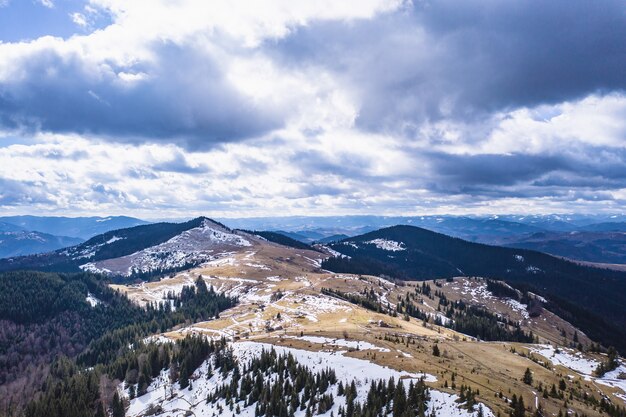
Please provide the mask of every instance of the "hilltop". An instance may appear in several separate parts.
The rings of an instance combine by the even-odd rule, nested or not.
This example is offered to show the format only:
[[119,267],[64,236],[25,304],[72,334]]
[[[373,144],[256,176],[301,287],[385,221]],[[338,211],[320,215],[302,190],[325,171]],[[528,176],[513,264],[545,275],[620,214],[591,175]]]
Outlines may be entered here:
[[325,260],[323,267],[337,272],[370,273],[401,279],[427,279],[459,276],[477,276],[504,280],[552,299],[551,309],[567,317],[596,338],[626,349],[626,318],[623,307],[626,303],[626,273],[588,267],[536,251],[492,246],[470,242],[411,226],[394,226],[340,241],[328,246],[339,255]]
[[[545,415],[571,414],[624,417],[626,401],[626,366],[621,358],[608,360],[607,345],[562,313],[552,296],[520,284],[523,277],[536,275],[530,265],[547,275],[568,262],[530,251],[479,245],[415,228],[391,228],[313,248],[267,233],[233,230],[206,217],[179,224],[163,223],[112,231],[70,249],[56,252],[44,259],[64,259],[81,274],[39,274],[28,272],[0,274],[4,297],[0,302],[1,345],[15,332],[38,343],[18,345],[36,367],[29,370],[26,359],[15,352],[0,353],[0,364],[21,358],[0,380],[0,391],[9,402],[25,407],[27,417],[34,417],[54,407],[59,416],[110,415],[263,415],[283,412],[287,415],[360,416],[367,410],[403,416],[396,405],[405,401],[412,416],[426,411],[440,416],[531,415],[539,410]],[[398,279],[386,271],[333,272],[325,266],[338,260],[352,261],[341,265],[388,265],[390,270],[425,274]],[[455,268],[484,268],[490,256],[502,257],[483,276],[463,274]],[[55,361],[50,369],[43,365],[52,353],[43,346],[55,346],[53,353],[71,358]],[[64,300],[44,315],[43,298]],[[608,369],[603,375],[595,373],[601,364]],[[403,401],[401,392],[413,393]],[[20,377],[30,376],[25,387]],[[408,391],[396,387],[399,380]]]

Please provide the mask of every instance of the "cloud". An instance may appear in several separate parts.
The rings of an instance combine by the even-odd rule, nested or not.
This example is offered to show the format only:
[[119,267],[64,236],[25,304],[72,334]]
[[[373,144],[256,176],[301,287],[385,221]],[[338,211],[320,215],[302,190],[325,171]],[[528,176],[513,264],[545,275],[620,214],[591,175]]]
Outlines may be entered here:
[[204,165],[192,165],[181,151],[175,150],[173,153],[172,158],[161,162],[159,162],[152,166],[152,169],[157,172],[172,172],[188,174],[201,174],[209,172],[210,168]]
[[0,207],[9,207],[19,205],[29,205],[54,204],[54,201],[45,193],[41,187],[41,184],[31,181],[18,181],[0,177]]
[[138,1],[92,0],[84,11],[71,14],[73,21],[83,27],[89,26],[87,16],[108,13],[112,18],[111,25],[87,35],[76,35],[66,40],[46,36],[30,42],[0,44],[0,126],[22,132],[48,132],[93,135],[113,141],[175,143],[190,149],[204,149],[223,143],[258,137],[285,126],[299,107],[298,99],[316,94],[314,87],[312,92],[280,91],[279,83],[292,84],[299,74],[283,74],[264,59],[263,54],[256,47],[263,39],[275,39],[289,35],[293,28],[313,20],[345,20],[366,18],[397,7],[398,1],[367,0],[359,9],[331,2],[261,2],[236,6],[219,2],[209,3],[192,0],[178,2],[174,8],[168,1]]
[[520,155],[522,154],[504,155],[491,154],[473,155],[429,154],[427,158],[434,171],[447,185],[462,188],[470,184],[491,185],[512,185],[540,177],[551,172],[570,169],[566,160],[560,157],[550,156]]
[[[626,102],[623,49],[626,27],[622,4],[609,0],[600,8],[581,1],[558,0],[540,8],[529,2],[511,4],[486,0],[422,2],[365,0],[356,7],[349,2],[268,1],[248,2],[137,0],[91,0],[85,8],[62,12],[74,30],[78,24],[84,33],[63,38],[47,36],[26,42],[0,43],[0,178],[5,179],[3,209],[18,212],[49,210],[65,213],[129,213],[157,217],[203,214],[226,216],[242,215],[455,212],[531,212],[587,210],[621,210],[626,202]],[[105,16],[109,22],[95,31],[93,22]]]
[[39,0],[39,3],[43,6],[51,9],[55,7],[55,5],[53,1],[51,0]]
[[88,22],[87,17],[82,13],[78,12],[74,12],[70,14],[70,16],[71,20],[77,25],[84,28],[88,26]]
[[8,128],[34,131],[38,130],[62,133],[93,134],[130,142],[146,140],[180,143],[192,148],[206,148],[215,144],[260,135],[282,124],[278,109],[256,103],[236,90],[224,77],[223,71],[211,57],[202,56],[171,44],[158,46],[155,62],[133,70],[150,74],[144,79],[130,79],[127,75],[128,68],[120,68],[113,64],[100,67],[85,64],[81,56],[73,53],[61,55],[46,48],[21,60],[21,69],[29,75],[18,82],[0,84],[0,121]]
[[626,88],[624,42],[626,35],[626,15],[621,1],[607,1],[600,7],[585,1],[554,1],[542,8],[531,2],[510,3],[478,0],[460,3],[455,1],[420,2],[399,12],[384,15],[377,19],[359,21],[349,25],[338,22],[317,22],[297,29],[294,34],[268,46],[285,65],[297,67],[313,65],[329,68],[349,86],[359,98],[360,105],[357,125],[365,129],[401,133],[411,137],[417,136],[421,123],[446,119],[465,120],[488,119],[493,112],[577,100],[590,94],[622,91]]

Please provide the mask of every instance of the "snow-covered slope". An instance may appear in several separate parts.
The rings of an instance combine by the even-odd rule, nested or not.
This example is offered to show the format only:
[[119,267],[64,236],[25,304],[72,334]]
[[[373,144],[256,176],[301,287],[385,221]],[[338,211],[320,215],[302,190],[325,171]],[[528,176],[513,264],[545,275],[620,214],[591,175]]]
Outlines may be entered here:
[[[183,267],[189,265],[196,265],[214,259],[217,255],[240,248],[250,247],[252,237],[234,232],[208,219],[204,219],[199,226],[186,230],[163,243],[121,257],[85,263],[80,266],[83,270],[129,276],[134,273],[144,273],[159,270],[169,270]],[[108,241],[103,243],[105,245],[121,239],[115,236]],[[89,259],[89,251],[84,256]]]
[[[232,380],[232,372],[225,375],[215,371],[215,362],[210,358],[197,369],[191,379],[193,382],[189,388],[181,389],[179,383],[170,384],[167,371],[163,371],[159,377],[153,381],[145,395],[132,399],[126,415],[131,417],[146,416],[146,411],[160,408],[165,415],[194,415],[199,417],[224,416],[254,416],[256,403],[246,404],[243,400],[231,407],[222,399],[212,402],[206,402],[207,397],[214,392],[217,387]],[[416,381],[423,376],[427,382],[437,381],[434,376],[399,371],[364,360],[346,356],[341,352],[320,352],[297,349],[255,342],[238,342],[232,344],[233,352],[241,369],[253,358],[259,356],[263,350],[275,349],[277,354],[290,353],[298,362],[316,373],[329,368],[333,369],[337,377],[337,384],[329,386],[327,392],[335,395],[340,381],[347,387],[354,379],[357,391],[356,400],[362,404],[366,401],[371,382],[378,379],[387,380],[392,377],[397,381],[403,378],[406,389],[409,380]],[[478,406],[471,412],[458,402],[458,396],[430,389],[431,399],[428,404],[428,414],[434,411],[438,417],[471,417],[478,415]],[[345,396],[336,395],[332,408],[321,416],[339,415],[339,408],[347,405]],[[492,411],[483,405],[483,416],[494,417]],[[295,410],[295,417],[305,417],[306,410]],[[119,390],[128,397],[127,391],[120,385]],[[266,375],[270,379],[274,379],[276,375]]]

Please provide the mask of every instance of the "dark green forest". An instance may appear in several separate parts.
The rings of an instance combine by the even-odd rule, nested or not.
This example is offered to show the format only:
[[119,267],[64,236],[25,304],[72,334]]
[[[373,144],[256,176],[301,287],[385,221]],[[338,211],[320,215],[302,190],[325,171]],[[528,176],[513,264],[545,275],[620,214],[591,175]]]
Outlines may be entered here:
[[[322,262],[322,268],[336,272],[377,275],[406,280],[422,280],[463,276],[478,276],[505,281],[511,285],[523,287],[550,300],[546,307],[582,329],[591,337],[608,346],[614,345],[622,352],[626,352],[626,273],[583,266],[539,252],[485,245],[466,241],[412,226],[394,226],[331,244],[331,248],[350,257],[332,257]],[[375,239],[385,239],[403,243],[406,250],[392,252],[377,248],[374,244],[366,243]]]
[[279,244],[285,246],[292,247],[297,249],[314,250],[318,250],[305,243],[291,238],[283,234],[275,232],[267,231],[243,231],[255,235],[259,236],[271,242]]
[[[54,369],[53,362],[60,357],[66,357],[68,361],[77,366],[88,367],[109,363],[127,350],[129,345],[146,336],[169,329],[178,324],[209,319],[235,304],[236,300],[216,293],[201,280],[197,281],[195,287],[188,287],[172,301],[179,307],[172,312],[168,304],[150,305],[144,308],[134,305],[124,296],[108,288],[102,276],[87,273],[65,274],[34,272],[11,272],[0,274],[0,415],[11,415],[20,410],[46,386],[46,379]],[[101,301],[94,308],[86,301],[88,292]]]

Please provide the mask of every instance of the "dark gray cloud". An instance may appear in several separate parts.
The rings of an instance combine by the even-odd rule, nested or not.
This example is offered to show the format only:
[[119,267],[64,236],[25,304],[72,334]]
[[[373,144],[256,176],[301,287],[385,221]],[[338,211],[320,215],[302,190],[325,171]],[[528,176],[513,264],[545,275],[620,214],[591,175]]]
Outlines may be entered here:
[[298,28],[292,36],[266,46],[286,65],[298,66],[309,65],[330,68],[360,95],[361,107],[357,124],[366,129],[401,131],[411,135],[414,128],[425,120],[452,118],[467,120],[489,116],[494,111],[576,99],[591,94],[626,89],[626,7],[621,0],[610,0],[599,3],[580,0],[558,0],[540,4],[529,1],[511,3],[488,0],[473,0],[461,2],[449,1],[417,2],[414,7],[373,20],[346,23],[325,22]]
[[373,176],[368,174],[371,168],[373,161],[366,156],[355,153],[329,154],[325,152],[314,150],[297,151],[290,159],[293,164],[300,170],[305,177],[317,173],[321,173],[330,174],[353,179],[369,177],[371,180]]
[[448,187],[461,189],[465,187],[478,184],[483,185],[513,185],[533,180],[551,172],[563,170],[570,170],[570,162],[562,157],[529,155],[521,154],[505,155],[497,154],[459,155],[430,153],[427,160],[440,181]]
[[[209,148],[218,143],[235,141],[262,134],[282,125],[282,117],[278,109],[266,104],[261,107],[242,95],[226,80],[225,75],[214,60],[200,52],[170,44],[154,47],[156,62],[150,65],[140,65],[130,68],[118,68],[111,62],[108,70],[94,75],[96,69],[86,63],[78,55],[62,56],[51,49],[32,54],[20,65],[24,76],[15,81],[0,82],[0,127],[11,129],[99,135],[116,141],[137,142],[149,141],[175,143],[192,150]],[[145,73],[145,79],[125,84],[118,76],[119,72]]]
[[[440,153],[427,153],[425,156],[430,167],[427,186],[433,192],[446,195],[456,194],[487,198],[504,198],[508,197],[527,198],[543,197],[597,200],[612,200],[609,191],[626,188],[626,151],[613,148],[598,148],[588,147],[588,153],[580,152],[573,153],[565,151],[557,155],[497,154],[455,155]],[[597,156],[606,153],[612,153],[614,161],[610,163]]]

